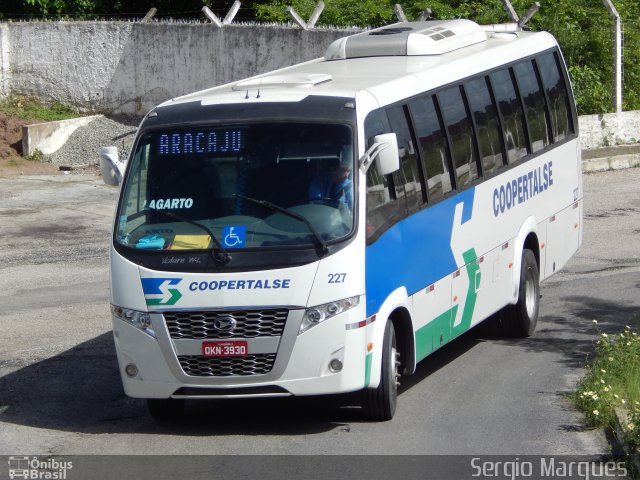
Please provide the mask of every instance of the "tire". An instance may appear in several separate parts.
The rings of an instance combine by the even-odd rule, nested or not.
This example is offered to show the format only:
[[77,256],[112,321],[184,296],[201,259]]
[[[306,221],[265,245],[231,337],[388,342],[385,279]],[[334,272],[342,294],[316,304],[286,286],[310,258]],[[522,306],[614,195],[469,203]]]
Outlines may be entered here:
[[151,417],[158,421],[166,421],[178,418],[182,415],[184,411],[185,401],[181,399],[147,399],[147,407]]
[[506,320],[507,334],[513,337],[522,338],[531,336],[534,332],[537,324],[539,309],[540,290],[539,289],[539,271],[535,256],[531,250],[525,249],[522,256],[519,290],[519,294],[517,303],[508,307],[506,311]]
[[392,322],[388,321],[384,331],[383,347],[381,365],[381,378],[378,387],[374,389],[365,388],[362,392],[362,404],[364,417],[371,420],[385,421],[392,419],[395,413],[397,401],[397,393],[399,370],[398,352],[396,348],[396,339],[395,330]]

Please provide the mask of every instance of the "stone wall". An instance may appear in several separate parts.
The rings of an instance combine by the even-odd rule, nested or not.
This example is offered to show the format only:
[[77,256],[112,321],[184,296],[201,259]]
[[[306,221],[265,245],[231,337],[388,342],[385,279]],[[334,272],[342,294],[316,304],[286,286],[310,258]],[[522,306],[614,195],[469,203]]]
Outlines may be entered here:
[[160,102],[179,95],[237,80],[322,56],[327,46],[335,39],[354,33],[354,30],[321,29],[305,31],[297,27],[258,25],[230,25],[223,28],[201,23],[64,22],[26,22],[22,23],[0,23],[0,91],[36,96],[99,111],[141,115]]
[[[251,25],[231,25],[221,28],[202,23],[67,22],[25,22],[21,23],[0,23],[0,97],[10,92],[55,100],[91,110],[109,113],[122,113],[140,116],[159,103],[173,97],[237,80],[319,57],[333,40],[357,32],[357,30],[319,29],[305,31],[295,26]],[[589,149],[620,144],[638,143],[640,139],[640,112],[624,112],[620,115],[612,114],[592,115],[580,117],[580,129],[583,148]]]
[[589,149],[626,144],[635,144],[640,142],[640,111],[627,111],[619,114],[613,113],[580,116],[579,121],[581,143],[583,149]]

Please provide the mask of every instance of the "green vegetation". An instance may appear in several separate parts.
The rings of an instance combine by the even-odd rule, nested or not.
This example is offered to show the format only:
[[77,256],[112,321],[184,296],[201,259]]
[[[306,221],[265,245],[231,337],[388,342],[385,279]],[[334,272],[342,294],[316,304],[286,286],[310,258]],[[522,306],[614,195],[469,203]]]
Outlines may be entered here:
[[[564,53],[573,82],[580,114],[601,113],[612,110],[612,21],[601,0],[541,0],[541,7],[528,24],[530,29],[550,31],[558,39]],[[0,10],[0,20],[4,18],[66,18],[81,19],[142,17],[152,7],[158,8],[157,18],[185,18],[202,20],[201,7],[206,5],[220,16],[224,16],[234,0],[120,0],[113,1],[97,0],[3,0]],[[376,27],[395,22],[394,3],[400,3],[408,18],[412,19],[430,7],[433,19],[469,18],[483,25],[510,21],[500,0],[324,0],[325,8],[317,25]],[[622,18],[624,35],[623,70],[623,110],[640,110],[640,2],[636,0],[613,0]],[[287,22],[291,20],[286,10],[286,6],[293,6],[303,18],[309,18],[318,0],[244,0],[236,19],[240,21],[262,21]],[[533,0],[512,0],[513,7],[521,16],[532,4]]]
[[14,95],[0,101],[0,111],[8,116],[30,121],[51,121],[79,117],[79,113],[70,107],[59,103],[53,103],[47,104],[37,99],[29,97],[17,96]]
[[[572,397],[575,404],[585,415],[589,424],[598,427],[607,427],[614,428],[615,416],[615,407],[622,408],[629,413],[629,417],[622,426],[626,432],[627,440],[633,446],[640,447],[640,338],[637,333],[627,326],[624,331],[618,335],[609,335],[603,332],[599,332],[599,337],[596,343],[596,357],[588,366],[587,373],[580,382]],[[593,321],[597,329],[597,321]]]
[[44,161],[44,155],[39,149],[35,149],[32,154],[24,157],[26,160],[31,161],[40,162]]

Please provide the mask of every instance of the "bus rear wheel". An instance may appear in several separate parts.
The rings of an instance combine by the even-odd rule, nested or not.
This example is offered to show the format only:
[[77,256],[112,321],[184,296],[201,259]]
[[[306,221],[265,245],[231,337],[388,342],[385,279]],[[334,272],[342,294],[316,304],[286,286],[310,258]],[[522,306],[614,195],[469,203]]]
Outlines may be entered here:
[[522,338],[531,336],[534,332],[537,324],[540,294],[539,287],[539,271],[537,262],[535,256],[531,250],[526,249],[523,251],[520,277],[519,294],[517,303],[508,307],[506,311],[506,320],[507,332],[510,336]]
[[168,399],[147,399],[147,407],[151,417],[158,421],[167,421],[180,417],[184,411],[185,401],[182,399],[174,399],[170,398]]
[[398,381],[399,375],[399,353],[396,346],[396,338],[394,326],[392,322],[388,320],[384,333],[381,372],[381,378],[378,387],[374,389],[365,388],[362,393],[362,401],[363,413],[366,419],[383,421],[392,419],[396,410]]

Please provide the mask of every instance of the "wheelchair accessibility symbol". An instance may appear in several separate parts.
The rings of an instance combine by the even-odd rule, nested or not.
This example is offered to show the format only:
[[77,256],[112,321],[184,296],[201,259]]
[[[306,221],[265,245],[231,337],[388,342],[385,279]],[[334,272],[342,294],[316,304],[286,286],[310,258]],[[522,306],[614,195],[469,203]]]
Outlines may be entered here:
[[244,248],[246,240],[246,226],[224,226],[222,234],[223,246],[226,248]]

